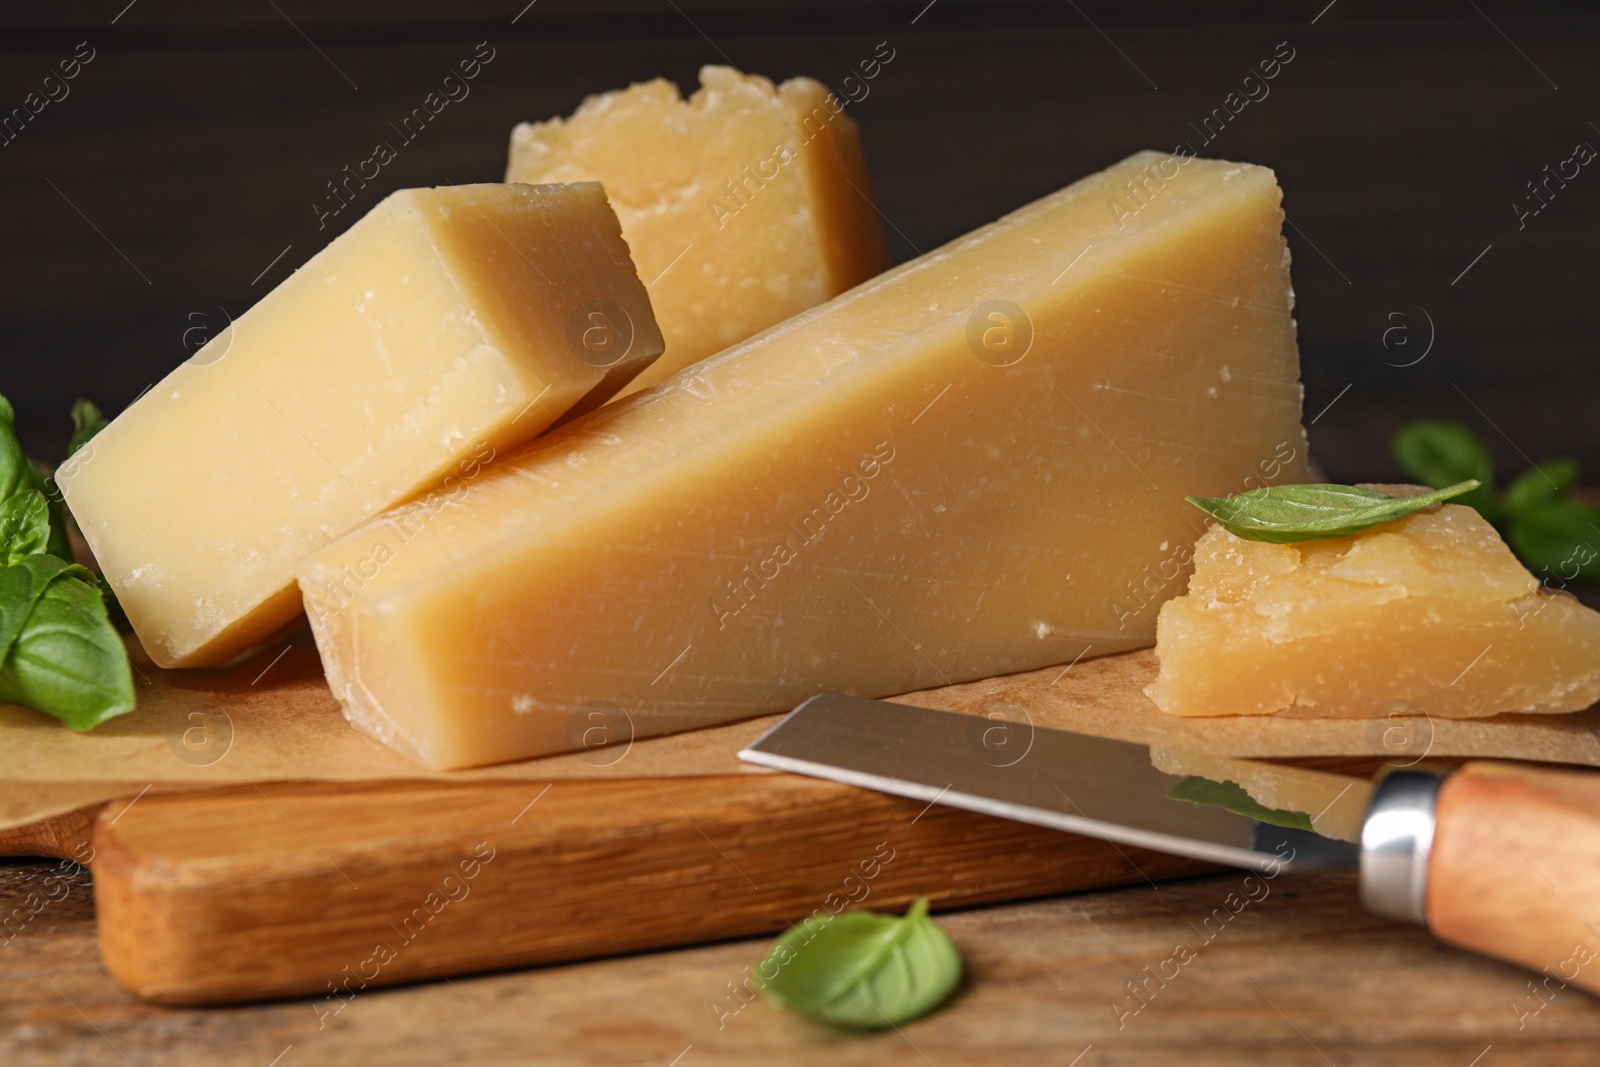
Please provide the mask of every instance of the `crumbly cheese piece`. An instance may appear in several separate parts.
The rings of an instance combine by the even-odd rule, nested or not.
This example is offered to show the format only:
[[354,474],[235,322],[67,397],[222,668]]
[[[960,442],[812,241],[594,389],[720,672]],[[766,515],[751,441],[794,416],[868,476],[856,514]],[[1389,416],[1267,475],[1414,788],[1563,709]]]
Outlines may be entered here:
[[161,666],[217,665],[269,636],[302,611],[292,569],[298,560],[379,512],[434,486],[458,493],[499,452],[606,398],[662,351],[660,335],[601,186],[479,185],[399,191],[387,198],[121,414],[57,474],[65,498],[149,654]]
[[1514,556],[1491,525],[1470,507],[1445,504],[1352,537],[1285,545],[1244,540],[1215,526],[1198,541],[1188,595],[1169,601],[1160,611],[1157,646],[1161,675],[1146,691],[1161,709],[1174,715],[1292,715],[1314,717],[1386,717],[1395,714],[1471,718],[1510,712],[1566,712],[1586,708],[1600,699],[1600,616],[1567,594],[1546,590]]
[[1140,153],[637,394],[557,430],[496,467],[451,506],[401,508],[308,558],[298,572],[330,682],[354,723],[435,768],[482,764],[583,746],[601,732],[608,742],[791,707],[822,689],[881,696],[1149,645],[1159,602],[1180,592],[1203,519],[1182,494],[1224,495],[1266,481],[1304,478],[1304,443],[1287,258],[1274,175],[1264,168]]
[[672,82],[658,79],[590,98],[570,118],[518,125],[512,134],[506,180],[532,182],[601,180],[619,217],[667,343],[664,356],[630,383],[621,395],[656,384],[680,369],[855,286],[890,265],[855,124],[824,86],[809,78],[794,78],[775,88],[770,81],[718,65],[700,71],[701,88],[685,102]]

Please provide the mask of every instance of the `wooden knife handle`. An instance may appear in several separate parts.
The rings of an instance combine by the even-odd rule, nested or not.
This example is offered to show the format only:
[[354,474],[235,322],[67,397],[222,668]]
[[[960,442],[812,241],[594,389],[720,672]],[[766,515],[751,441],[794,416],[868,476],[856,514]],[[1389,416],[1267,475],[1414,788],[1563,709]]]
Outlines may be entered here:
[[1441,940],[1537,971],[1530,981],[1530,1012],[1567,984],[1600,994],[1600,773],[1539,770],[1499,763],[1470,763],[1441,784],[1435,804],[1435,828],[1427,879],[1426,906],[1429,927]]

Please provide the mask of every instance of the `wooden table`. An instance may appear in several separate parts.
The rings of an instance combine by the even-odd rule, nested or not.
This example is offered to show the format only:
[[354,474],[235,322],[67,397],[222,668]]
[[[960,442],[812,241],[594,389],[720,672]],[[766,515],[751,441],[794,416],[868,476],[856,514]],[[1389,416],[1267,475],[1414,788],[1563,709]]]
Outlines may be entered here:
[[[112,983],[97,962],[88,876],[47,861],[0,861],[0,917],[13,915],[32,891],[60,898],[0,936],[0,1064],[187,1064],[304,1067],[315,1064],[637,1064],[684,1067],[714,1064],[1078,1064],[1334,1064],[1477,1065],[1594,1063],[1600,1032],[1600,1004],[1576,991],[1557,989],[1546,1003],[1534,998],[1524,972],[1442,946],[1421,931],[1389,924],[1360,910],[1351,873],[1279,877],[1224,922],[1213,917],[1207,944],[1201,924],[1244,886],[1242,872],[949,914],[940,918],[966,956],[970,975],[954,1002],[930,1018],[879,1035],[846,1035],[782,1013],[759,1000],[742,1007],[728,992],[765,950],[766,941],[749,941],[361,993],[334,1016],[319,1015],[338,1004],[296,1001],[211,1010],[164,1009],[141,1004]],[[1126,983],[1143,981],[1152,992],[1136,1013]],[[1163,964],[1181,941],[1196,950],[1187,965]],[[1175,976],[1162,987],[1145,968]]]

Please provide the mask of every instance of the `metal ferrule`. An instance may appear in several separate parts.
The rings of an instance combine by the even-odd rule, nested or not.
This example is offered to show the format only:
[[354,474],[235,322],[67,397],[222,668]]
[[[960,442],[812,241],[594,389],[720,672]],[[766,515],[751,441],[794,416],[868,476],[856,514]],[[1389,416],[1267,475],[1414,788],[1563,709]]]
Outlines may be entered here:
[[1407,769],[1391,771],[1376,783],[1362,832],[1360,867],[1360,896],[1364,905],[1377,915],[1427,926],[1427,875],[1436,826],[1435,808],[1438,791],[1448,773]]

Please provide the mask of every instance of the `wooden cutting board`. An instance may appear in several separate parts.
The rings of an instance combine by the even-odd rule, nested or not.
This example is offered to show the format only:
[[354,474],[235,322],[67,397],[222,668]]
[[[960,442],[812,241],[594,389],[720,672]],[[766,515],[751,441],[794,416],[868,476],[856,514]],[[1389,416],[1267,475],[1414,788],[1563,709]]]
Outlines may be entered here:
[[[552,759],[515,765],[515,778],[440,781],[369,775],[370,780],[310,782],[244,762],[265,740],[371,744],[340,721],[313,663],[270,658],[227,676],[150,674],[139,714],[91,737],[70,736],[29,713],[11,724],[14,763],[78,768],[91,756],[117,775],[191,768],[171,755],[169,720],[188,724],[191,705],[232,704],[239,728],[229,758],[200,768],[247,776],[220,783],[184,779],[182,793],[106,780],[93,805],[0,835],[0,855],[55,855],[87,862],[94,872],[101,952],[109,972],[139,995],[171,1004],[322,995],[330,1011],[361,988],[457,974],[645,950],[776,931],[810,914],[857,906],[900,910],[921,894],[945,908],[1151,881],[1206,869],[1194,862],[798,776],[722,772],[754,723],[641,743],[629,764],[637,777],[562,777]],[[1191,723],[1159,715],[1141,694],[1155,667],[1148,651],[939,689],[903,698],[932,707],[1181,746],[1191,733],[1254,756],[1369,754],[1366,723]],[[1551,724],[1437,724],[1427,734],[1433,755],[1558,747],[1566,753],[1582,715]],[[676,777],[650,770],[650,747],[709,745],[724,757],[685,775],[686,757],[656,759]],[[295,692],[322,700],[272,734],[269,713]],[[361,751],[343,751],[333,770],[346,773]]]
[[0,853],[54,855],[87,861],[93,872],[101,956],[109,972],[130,990],[151,1000],[184,1005],[321,994],[330,1013],[363,988],[481,971],[632,952],[776,931],[808,915],[857,906],[896,911],[923,894],[943,908],[1157,880],[1210,869],[1193,861],[794,775],[743,775],[649,780],[455,783],[412,782],[262,784],[120,801],[0,835]]

